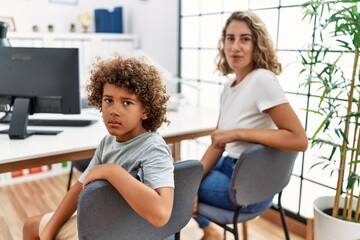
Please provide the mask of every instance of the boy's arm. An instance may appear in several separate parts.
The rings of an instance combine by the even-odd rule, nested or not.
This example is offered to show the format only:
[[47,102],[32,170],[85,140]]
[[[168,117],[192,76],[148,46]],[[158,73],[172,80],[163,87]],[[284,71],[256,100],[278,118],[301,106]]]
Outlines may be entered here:
[[51,218],[49,222],[48,222],[40,236],[40,239],[44,240],[49,239],[53,239],[60,228],[73,214],[76,210],[77,206],[77,200],[80,193],[82,189],[82,185],[80,182],[76,182],[70,189],[65,196],[57,208],[54,214]]
[[104,164],[95,166],[89,173],[83,184],[84,186],[90,182],[99,179],[105,179],[111,183],[134,210],[136,212],[146,220],[155,226],[158,227],[164,226],[170,218],[172,210],[174,194],[174,187],[164,187],[156,189],[155,190],[147,186],[135,178],[119,165],[115,164]]

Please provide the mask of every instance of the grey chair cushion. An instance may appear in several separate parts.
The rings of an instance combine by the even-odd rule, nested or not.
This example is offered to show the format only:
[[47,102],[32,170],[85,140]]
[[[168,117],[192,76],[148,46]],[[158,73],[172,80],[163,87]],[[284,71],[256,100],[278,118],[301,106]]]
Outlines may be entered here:
[[[198,206],[198,210],[201,214],[203,216],[211,221],[215,221],[220,224],[227,224],[232,223],[234,216],[234,211],[223,209],[209,205],[204,203],[200,203]],[[259,216],[260,215],[272,205],[270,204],[269,206],[265,208],[261,211],[253,213],[248,213],[240,214],[238,220],[238,222],[244,222],[250,220]]]

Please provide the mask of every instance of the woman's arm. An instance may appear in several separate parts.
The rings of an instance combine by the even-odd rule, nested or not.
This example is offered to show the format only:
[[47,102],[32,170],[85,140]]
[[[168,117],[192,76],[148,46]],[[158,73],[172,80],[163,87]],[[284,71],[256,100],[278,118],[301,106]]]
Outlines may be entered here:
[[[215,145],[215,141],[212,139],[212,144],[208,147],[201,160],[202,164],[203,162],[204,169],[203,173],[203,177],[208,174],[208,173],[213,167],[217,162],[222,155],[224,151],[224,145],[219,146]],[[212,137],[213,139],[214,134],[213,133]]]
[[306,134],[297,116],[289,104],[285,103],[286,104],[281,104],[271,108],[266,111],[270,116],[278,129],[243,129],[221,130],[216,130],[212,137],[213,141],[218,145],[225,144],[230,142],[239,141],[258,143],[273,147],[290,151],[305,151],[307,148],[308,142]]
[[110,163],[112,164],[106,164],[94,166],[89,173],[84,182],[83,185],[84,186],[93,181],[99,179],[104,179],[114,186],[127,202],[134,210],[136,212],[146,220],[155,226],[158,227],[164,226],[170,218],[173,206],[174,188],[170,187],[164,187],[153,190],[135,178],[119,165]]
[[55,237],[57,233],[60,228],[73,214],[76,210],[77,206],[77,200],[80,193],[82,189],[82,183],[78,182],[72,186],[63,199],[50,220],[45,227],[42,233],[41,234],[40,239],[44,240],[51,239],[55,239]]

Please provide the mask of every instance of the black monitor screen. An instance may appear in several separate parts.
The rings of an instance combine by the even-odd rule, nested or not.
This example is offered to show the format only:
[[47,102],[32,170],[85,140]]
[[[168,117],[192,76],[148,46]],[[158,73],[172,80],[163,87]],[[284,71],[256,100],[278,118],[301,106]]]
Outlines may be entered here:
[[[9,134],[10,138],[25,138],[27,133],[26,131],[28,114],[39,113],[49,113],[80,114],[79,62],[78,48],[35,48],[13,47],[0,47],[0,105],[11,107],[13,114],[10,124]],[[20,131],[20,135],[26,135],[24,136],[10,136],[13,127],[17,129],[15,135]]]

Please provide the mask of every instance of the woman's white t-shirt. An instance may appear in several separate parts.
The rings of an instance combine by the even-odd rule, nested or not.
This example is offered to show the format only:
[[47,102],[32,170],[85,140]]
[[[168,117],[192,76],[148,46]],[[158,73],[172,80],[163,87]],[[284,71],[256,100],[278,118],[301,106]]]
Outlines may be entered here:
[[[226,82],[221,96],[220,109],[220,115],[218,124],[218,128],[223,130],[240,128],[271,129],[277,129],[270,116],[266,113],[264,111],[275,106],[288,102],[287,98],[276,77],[271,71],[264,69],[256,69],[248,74],[240,83],[232,87],[231,86],[234,80],[230,80]],[[252,144],[250,143],[239,141],[226,144],[225,150],[231,158],[238,158],[242,152]]]

